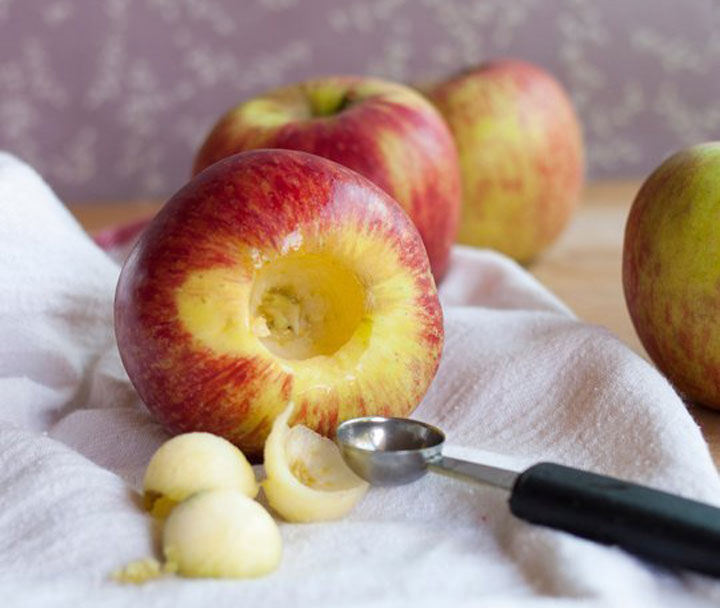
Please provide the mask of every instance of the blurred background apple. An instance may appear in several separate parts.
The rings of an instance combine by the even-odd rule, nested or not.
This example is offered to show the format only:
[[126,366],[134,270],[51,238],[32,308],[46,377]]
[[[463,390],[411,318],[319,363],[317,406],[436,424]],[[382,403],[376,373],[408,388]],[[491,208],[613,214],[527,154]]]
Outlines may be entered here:
[[312,80],[278,88],[244,101],[224,114],[211,130],[195,158],[194,173],[231,154],[255,148],[281,148],[299,150],[319,155],[344,165],[360,173],[382,188],[405,209],[421,234],[435,278],[438,282],[447,270],[451,246],[455,242],[460,206],[460,179],[456,149],[446,124],[434,108],[416,92],[406,86],[374,78],[338,76]]
[[469,69],[428,89],[427,94],[447,120],[457,144],[462,176],[463,200],[459,238],[460,243],[499,250],[521,262],[529,262],[555,240],[565,227],[578,203],[583,179],[584,155],[580,124],[568,96],[560,84],[547,72],[529,63],[515,60],[500,60]]
[[623,278],[626,301],[635,327],[644,347],[657,366],[689,400],[720,409],[720,325],[718,318],[720,271],[720,141],[684,149],[668,159],[646,180],[634,201],[628,218],[624,241]]

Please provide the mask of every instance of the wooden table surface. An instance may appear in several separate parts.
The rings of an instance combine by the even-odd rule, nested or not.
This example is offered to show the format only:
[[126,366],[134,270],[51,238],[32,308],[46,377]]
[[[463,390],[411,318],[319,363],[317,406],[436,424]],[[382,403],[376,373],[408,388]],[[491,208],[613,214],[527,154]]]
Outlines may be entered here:
[[[560,239],[539,261],[529,268],[533,274],[572,308],[580,318],[609,328],[631,348],[642,355],[646,355],[636,335],[627,312],[622,291],[621,274],[622,241],[625,221],[630,205],[639,186],[635,181],[599,182],[587,186],[582,204],[572,223]],[[159,207],[158,201],[119,202],[114,203],[80,204],[71,206],[71,210],[87,230],[91,233],[112,225],[146,217],[156,212]],[[708,442],[716,464],[720,467],[720,412],[692,406],[690,410]]]

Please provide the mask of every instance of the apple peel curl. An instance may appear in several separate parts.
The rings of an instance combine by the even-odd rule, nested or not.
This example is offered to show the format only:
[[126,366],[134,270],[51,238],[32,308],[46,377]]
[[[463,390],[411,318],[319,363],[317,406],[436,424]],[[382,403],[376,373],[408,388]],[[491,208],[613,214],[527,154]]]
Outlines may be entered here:
[[264,449],[264,459],[267,478],[261,485],[270,506],[287,521],[297,523],[333,520],[343,517],[359,502],[368,490],[368,484],[353,473],[343,460],[338,448],[332,441],[301,425],[289,427],[288,422],[293,410],[292,403],[275,420]]

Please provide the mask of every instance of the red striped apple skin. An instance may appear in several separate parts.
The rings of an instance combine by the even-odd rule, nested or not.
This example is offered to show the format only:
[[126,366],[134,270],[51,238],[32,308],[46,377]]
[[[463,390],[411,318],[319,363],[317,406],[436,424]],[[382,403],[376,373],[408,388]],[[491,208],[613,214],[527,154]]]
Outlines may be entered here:
[[[442,314],[425,249],[419,235],[403,210],[383,191],[355,172],[314,155],[284,150],[260,150],[231,156],[203,171],[171,198],[145,231],[123,267],[115,297],[115,329],[121,357],[130,378],[149,411],[171,432],[208,431],[230,439],[251,457],[258,458],[274,418],[292,401],[295,405],[294,421],[330,436],[340,421],[358,415],[408,415],[419,403],[436,373],[443,344]],[[302,355],[287,354],[288,345],[302,349]]]
[[436,280],[440,280],[446,271],[451,247],[457,232],[460,204],[460,176],[456,149],[446,124],[430,103],[409,87],[377,79],[344,76],[318,79],[269,91],[230,110],[215,125],[196,156],[193,170],[194,174],[230,154],[257,148],[280,148],[306,151],[333,160],[362,174],[391,195],[408,213],[421,234]]

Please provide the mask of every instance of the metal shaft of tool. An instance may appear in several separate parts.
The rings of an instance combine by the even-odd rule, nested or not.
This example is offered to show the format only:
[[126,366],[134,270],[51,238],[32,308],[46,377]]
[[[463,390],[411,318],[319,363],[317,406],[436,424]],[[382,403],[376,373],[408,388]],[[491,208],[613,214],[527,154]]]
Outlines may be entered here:
[[516,472],[488,465],[466,461],[445,456],[439,455],[428,460],[428,467],[431,471],[465,481],[470,481],[482,484],[489,485],[511,491],[519,474]]

